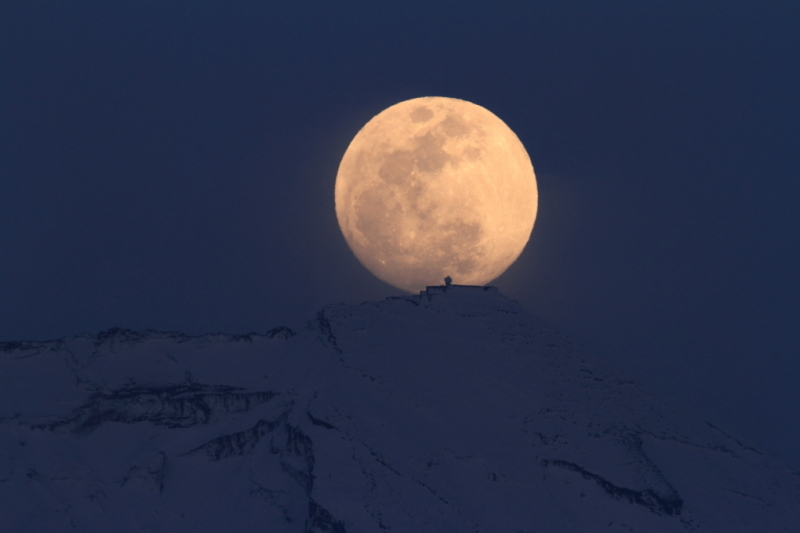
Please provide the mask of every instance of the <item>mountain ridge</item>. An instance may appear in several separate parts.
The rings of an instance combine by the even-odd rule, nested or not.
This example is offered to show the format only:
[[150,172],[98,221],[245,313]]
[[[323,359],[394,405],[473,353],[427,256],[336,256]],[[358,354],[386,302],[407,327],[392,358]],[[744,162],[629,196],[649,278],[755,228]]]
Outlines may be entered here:
[[54,341],[0,344],[0,445],[7,460],[0,464],[0,516],[19,531],[120,531],[264,530],[294,532],[441,531],[529,533],[547,531],[790,531],[799,522],[800,475],[667,401],[647,393],[631,380],[620,379],[570,340],[491,288],[448,286],[375,302],[326,306],[299,332],[280,326],[264,334],[187,336],[179,333],[112,329],[95,336],[78,336]]

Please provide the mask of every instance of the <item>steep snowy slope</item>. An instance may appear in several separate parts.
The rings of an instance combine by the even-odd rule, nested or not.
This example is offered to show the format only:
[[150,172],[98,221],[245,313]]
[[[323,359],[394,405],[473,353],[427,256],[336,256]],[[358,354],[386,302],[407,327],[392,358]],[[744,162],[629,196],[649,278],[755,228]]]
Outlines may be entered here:
[[0,520],[4,531],[89,531],[450,532],[533,532],[644,531],[795,532],[800,524],[800,476],[714,427],[610,374],[556,333],[492,289],[453,286],[380,302],[326,307],[300,333],[279,327],[265,335],[188,337],[171,333],[112,330],[96,336],[37,343],[0,344]]

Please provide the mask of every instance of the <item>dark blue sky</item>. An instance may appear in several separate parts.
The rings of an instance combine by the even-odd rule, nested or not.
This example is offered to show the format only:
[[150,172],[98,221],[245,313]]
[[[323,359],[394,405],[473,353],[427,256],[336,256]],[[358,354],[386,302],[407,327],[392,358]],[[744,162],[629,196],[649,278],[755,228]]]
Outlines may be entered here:
[[0,2],[0,340],[48,339],[114,327],[178,330],[188,333],[264,331],[282,323],[298,328],[324,304],[382,298],[398,292],[372,277],[351,254],[338,230],[332,201],[337,164],[353,136],[372,116],[398,101],[420,96],[448,96],[472,101],[493,111],[515,131],[529,151],[540,187],[540,213],[526,252],[495,285],[537,315],[567,331],[650,386],[675,394],[741,436],[800,464],[800,245],[800,9],[792,2],[497,2],[166,2]]

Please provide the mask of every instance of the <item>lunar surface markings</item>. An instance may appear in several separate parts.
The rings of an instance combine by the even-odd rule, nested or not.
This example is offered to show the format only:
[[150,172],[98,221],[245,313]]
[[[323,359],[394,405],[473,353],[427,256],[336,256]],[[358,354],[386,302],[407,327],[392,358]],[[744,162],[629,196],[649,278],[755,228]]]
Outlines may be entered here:
[[341,163],[336,183],[336,211],[341,229],[350,247],[362,263],[380,279],[408,291],[421,290],[425,285],[439,284],[447,274],[457,283],[484,284],[500,274],[516,259],[527,241],[535,219],[538,199],[533,168],[522,144],[503,122],[484,108],[461,100],[446,98],[418,98],[392,106],[371,120],[352,141]]
[[434,113],[426,107],[420,106],[411,112],[410,114],[412,122],[417,123],[426,121],[433,117]]

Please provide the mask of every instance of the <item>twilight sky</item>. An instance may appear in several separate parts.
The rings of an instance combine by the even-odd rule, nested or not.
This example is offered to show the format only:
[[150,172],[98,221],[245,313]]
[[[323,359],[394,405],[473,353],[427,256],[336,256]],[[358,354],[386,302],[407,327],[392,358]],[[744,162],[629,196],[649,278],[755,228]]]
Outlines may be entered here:
[[299,2],[19,2],[0,3],[0,340],[44,340],[111,328],[178,330],[189,333],[264,331],[281,324],[299,328],[324,304],[378,299],[399,293],[370,275],[351,254],[336,224],[332,192],[338,163],[352,137],[373,116],[394,103],[417,96],[450,96],[481,104],[504,120],[526,146],[537,174],[541,207],[531,240],[520,259],[494,284],[534,314],[556,325],[651,388],[676,396],[739,436],[800,466],[800,204],[800,3],[727,1],[601,2]]

